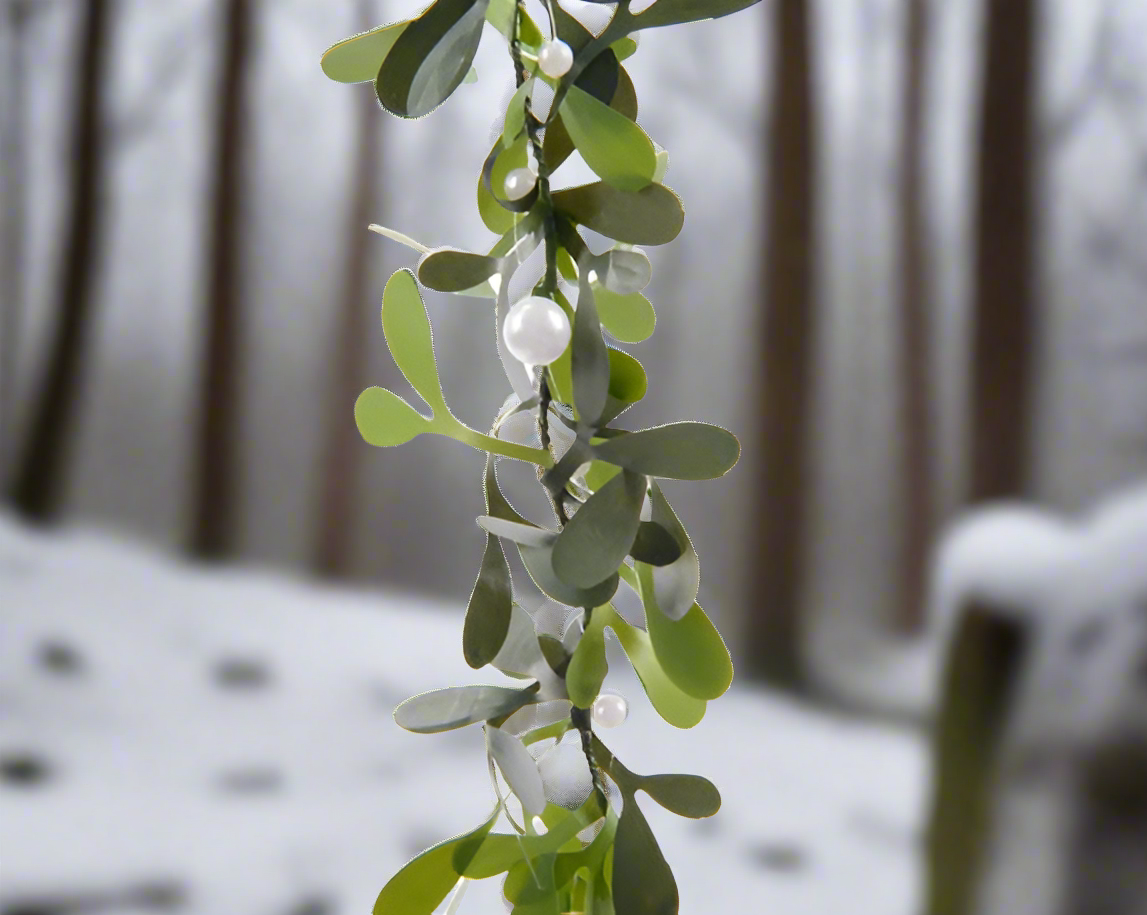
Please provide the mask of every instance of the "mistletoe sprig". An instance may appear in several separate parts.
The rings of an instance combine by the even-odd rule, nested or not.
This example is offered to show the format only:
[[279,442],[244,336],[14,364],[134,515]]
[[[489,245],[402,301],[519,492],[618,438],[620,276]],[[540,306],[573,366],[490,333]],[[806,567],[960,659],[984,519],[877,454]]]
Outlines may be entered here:
[[[504,875],[503,893],[517,915],[665,915],[678,911],[677,885],[636,800],[639,791],[678,815],[700,819],[717,813],[721,796],[709,780],[693,775],[637,775],[615,758],[594,731],[625,720],[625,700],[601,690],[608,672],[604,635],[612,630],[661,718],[679,728],[692,728],[731,684],[733,669],[724,641],[697,602],[700,577],[697,551],[657,481],[716,479],[731,470],[740,454],[734,435],[711,424],[684,421],[630,432],[616,423],[649,385],[641,363],[614,344],[639,344],[655,330],[655,311],[643,292],[653,275],[648,257],[636,246],[668,244],[682,229],[685,215],[679,197],[662,183],[669,159],[637,123],[637,94],[622,62],[636,51],[639,30],[725,16],[758,0],[657,0],[638,14],[620,0],[602,32],[593,34],[553,0],[544,0],[548,35],[527,14],[524,0],[437,0],[417,18],[379,27],[332,46],[321,62],[328,77],[345,83],[373,82],[380,105],[401,118],[420,118],[441,105],[468,76],[487,23],[507,41],[517,87],[478,182],[477,203],[483,222],[500,239],[485,253],[429,248],[389,228],[371,228],[420,252],[416,269],[399,269],[385,286],[381,319],[388,349],[430,415],[388,390],[370,387],[355,404],[355,421],[368,444],[393,447],[426,433],[448,436],[487,453],[484,482],[486,514],[477,519],[487,541],[463,630],[463,657],[474,670],[488,665],[527,685],[449,687],[415,696],[397,707],[395,721],[408,730],[428,734],[483,723],[496,805],[485,823],[414,858],[384,886],[375,907],[376,915],[430,915],[454,892],[446,910],[456,912],[467,881]],[[443,394],[420,286],[494,302],[501,360],[514,393],[485,434],[454,417]],[[510,504],[498,482],[499,458],[532,463],[553,509],[550,525],[529,521]],[[541,630],[516,599],[505,547],[516,550],[536,590],[576,616],[558,638]],[[587,185],[554,189],[550,176],[576,151],[601,180]],[[541,246],[546,268],[529,295],[512,304],[510,288],[516,273]],[[572,792],[546,763],[571,745],[586,776]],[[634,591],[644,609],[644,629],[625,620],[611,602],[622,585]],[[540,447],[519,443],[508,431],[519,414],[532,415]],[[615,240],[614,248],[596,255],[583,237],[583,228]],[[553,97],[546,114],[534,109],[544,94]],[[512,832],[493,831],[503,816]]]

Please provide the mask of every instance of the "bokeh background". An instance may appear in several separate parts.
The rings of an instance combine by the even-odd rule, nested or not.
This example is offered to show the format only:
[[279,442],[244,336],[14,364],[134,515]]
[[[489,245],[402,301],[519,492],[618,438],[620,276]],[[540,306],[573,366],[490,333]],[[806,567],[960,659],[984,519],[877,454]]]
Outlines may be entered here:
[[[826,714],[841,728],[840,748],[902,741],[911,799],[890,788],[878,803],[906,808],[899,889],[869,911],[907,912],[915,904],[924,747],[944,645],[926,624],[932,547],[966,507],[1008,498],[1074,516],[1147,475],[1147,2],[1138,0],[767,0],[728,19],[647,32],[630,62],[645,130],[673,155],[667,181],[686,202],[686,230],[671,247],[651,250],[657,333],[632,351],[648,369],[651,393],[626,419],[640,425],[697,417],[734,429],[745,446],[739,466],[720,482],[666,487],[705,561],[701,600],[726,637],[742,675],[746,708],[776,708],[794,734]],[[302,588],[313,603],[353,601],[356,614],[405,614],[452,644],[484,543],[472,521],[482,510],[480,454],[430,435],[385,452],[361,444],[350,414],[356,392],[373,383],[405,389],[383,343],[377,305],[387,276],[412,262],[411,252],[365,230],[381,222],[428,244],[481,250],[493,243],[474,207],[475,180],[514,85],[502,43],[489,34],[475,62],[479,78],[424,120],[403,123],[380,112],[369,87],[331,84],[317,66],[323,49],[355,31],[418,13],[418,0],[4,0],[0,88],[4,212],[0,247],[0,452],[8,543],[21,564],[73,549],[80,559],[44,567],[74,582],[67,596],[38,597],[0,580],[0,604],[12,638],[37,645],[36,614],[122,593],[86,582],[95,568],[122,566],[146,633],[146,605],[172,593],[143,567],[220,582],[210,601],[248,611],[224,586],[252,575],[273,605]],[[447,399],[466,423],[484,428],[508,394],[483,302],[427,294]],[[2,682],[20,724],[51,719],[55,707],[16,654]],[[1,880],[26,895],[68,888],[68,869],[34,871],[35,855],[0,849]],[[123,896],[84,897],[92,912],[172,902],[165,895]],[[803,857],[784,844],[754,854],[775,872],[801,871]],[[215,912],[309,911],[230,902],[222,889]],[[591,24],[610,7],[571,0],[562,4]],[[814,911],[782,894],[768,911]],[[7,821],[25,795],[0,794]],[[322,912],[363,910],[339,897]],[[380,665],[401,650],[379,643]]]

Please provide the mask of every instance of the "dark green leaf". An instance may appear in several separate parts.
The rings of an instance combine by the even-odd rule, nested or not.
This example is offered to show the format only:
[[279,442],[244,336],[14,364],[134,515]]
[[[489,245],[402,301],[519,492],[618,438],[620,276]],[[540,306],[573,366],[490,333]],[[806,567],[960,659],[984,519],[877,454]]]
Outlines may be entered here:
[[373,909],[374,915],[431,915],[447,896],[478,851],[492,828],[500,811],[500,806],[484,824],[471,832],[443,842],[422,853],[405,865],[384,887],[377,898]]
[[700,776],[692,775],[666,774],[640,777],[639,787],[662,806],[678,815],[695,819],[713,816],[719,811],[721,804],[720,793],[712,782]]
[[682,551],[676,539],[659,523],[649,521],[640,523],[638,532],[630,551],[634,559],[651,566],[664,567],[676,562],[682,555]]
[[436,291],[456,293],[468,290],[483,283],[499,271],[499,262],[497,258],[454,249],[442,248],[426,254],[420,261],[418,267],[418,279],[425,286]]
[[652,143],[640,126],[606,104],[575,86],[570,88],[561,106],[562,120],[567,132],[589,167],[600,177],[615,187],[630,191],[638,191],[650,184],[657,165],[656,154]]
[[[574,81],[574,85],[606,104],[613,98],[618,82],[619,62],[613,51],[608,49],[595,57],[582,71]],[[551,7],[554,13],[557,36],[568,44],[577,56],[594,38],[593,34],[556,2]]]
[[679,904],[678,890],[673,875],[635,798],[631,795],[626,797],[615,839],[614,850],[612,898],[617,911],[626,915],[677,915]]
[[577,708],[589,708],[600,692],[608,667],[605,651],[604,630],[605,615],[594,614],[591,619],[576,648],[566,673],[566,684],[570,700]]
[[614,574],[603,582],[587,589],[572,587],[559,578],[554,571],[552,562],[552,547],[531,547],[519,545],[518,550],[529,575],[540,590],[550,598],[568,606],[577,607],[597,607],[610,600],[616,591],[619,583],[619,576]]
[[323,71],[330,79],[345,83],[371,82],[376,78],[384,60],[408,23],[403,21],[381,26],[338,42],[324,53],[321,63]]
[[681,620],[671,620],[659,609],[653,590],[652,567],[638,563],[637,570],[646,616],[646,623],[653,650],[661,667],[673,683],[686,693],[698,699],[711,700],[724,694],[732,683],[733,667],[729,653],[719,633],[699,605],[694,604]]
[[653,592],[658,606],[663,614],[671,620],[680,620],[691,610],[697,598],[700,581],[699,558],[687,533],[657,484],[653,482],[651,489],[652,520],[669,532],[681,550],[680,557],[670,565],[662,566],[658,563],[649,563],[659,567],[652,570]]
[[429,430],[430,422],[395,393],[379,387],[371,387],[364,391],[356,401],[354,409],[355,421],[362,437],[368,444],[381,447],[400,445]]
[[554,205],[561,212],[576,222],[615,240],[631,244],[658,245],[668,243],[677,237],[684,225],[684,211],[680,200],[675,193],[662,185],[652,184],[639,191],[626,191],[604,182],[590,184],[561,190],[553,194]]
[[382,322],[386,341],[396,363],[411,385],[434,410],[446,409],[436,365],[429,319],[412,272],[405,268],[393,274],[385,287],[382,312]]
[[463,81],[470,69],[480,41],[489,0],[437,0],[430,8],[406,27],[384,59],[375,82],[376,92],[380,102],[387,110],[401,117],[416,118],[424,116],[442,104]]
[[536,684],[524,689],[489,686],[474,686],[452,687],[432,691],[412,697],[399,705],[394,714],[396,722],[403,728],[416,733],[436,733],[507,715],[534,701],[538,688]]
[[562,643],[559,639],[551,635],[541,634],[538,638],[539,647],[551,670],[563,678],[568,668],[570,657]]
[[478,669],[493,661],[501,649],[509,632],[513,603],[510,570],[501,546],[494,534],[489,534],[479,574],[467,607],[463,637],[464,658],[471,668]]
[[615,477],[592,496],[574,515],[558,536],[553,548],[553,564],[555,572],[565,583],[581,588],[590,588],[615,573],[633,545],[640,521],[640,512],[645,497],[647,484],[644,476],[627,471]]
[[642,29],[723,17],[755,5],[760,0],[658,0],[653,5],[635,17],[632,29]]
[[606,346],[603,338],[587,271],[583,270],[579,289],[578,304],[574,318],[570,351],[574,403],[576,407],[580,421],[592,426],[597,424],[604,409],[610,385],[610,361]]
[[654,477],[687,480],[701,480],[714,479],[724,475],[735,465],[740,453],[739,441],[730,432],[714,425],[697,422],[681,422],[618,436],[595,446],[596,458]]

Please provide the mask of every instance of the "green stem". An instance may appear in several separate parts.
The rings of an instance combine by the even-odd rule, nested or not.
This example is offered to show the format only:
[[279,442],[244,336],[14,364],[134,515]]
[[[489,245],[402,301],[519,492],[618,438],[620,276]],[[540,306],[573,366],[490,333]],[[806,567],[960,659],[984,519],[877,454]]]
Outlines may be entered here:
[[547,469],[553,466],[553,459],[547,451],[502,440],[476,431],[458,421],[457,426],[452,425],[448,428],[433,430],[480,450],[489,452],[494,454],[535,464]]

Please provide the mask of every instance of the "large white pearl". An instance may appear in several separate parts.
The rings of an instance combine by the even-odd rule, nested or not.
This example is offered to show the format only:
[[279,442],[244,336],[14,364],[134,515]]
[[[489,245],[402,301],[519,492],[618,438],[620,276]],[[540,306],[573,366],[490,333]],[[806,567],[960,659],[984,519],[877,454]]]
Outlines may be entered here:
[[543,44],[538,53],[538,63],[539,67],[545,75],[553,79],[559,79],[569,72],[573,64],[574,58],[573,52],[569,45],[560,39],[552,39]]
[[598,696],[592,707],[592,716],[595,723],[604,728],[615,728],[624,723],[628,715],[628,704],[624,697],[613,693],[606,693]]
[[513,201],[519,200],[527,196],[534,188],[536,184],[536,176],[531,169],[524,167],[512,169],[507,175],[504,182],[504,189],[507,199]]
[[571,326],[565,313],[557,303],[550,299],[539,296],[529,296],[519,301],[510,309],[503,326],[504,341],[511,354],[520,361],[529,365],[548,365],[560,357],[568,346],[571,336]]

